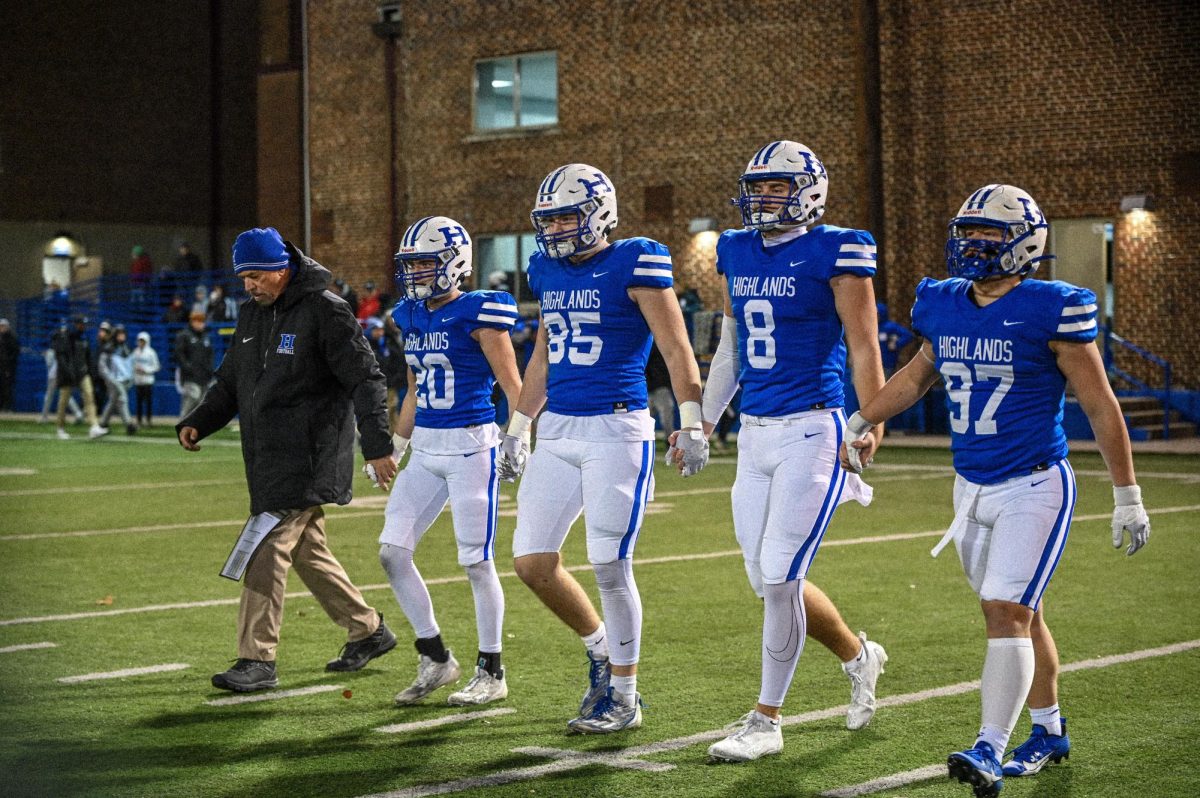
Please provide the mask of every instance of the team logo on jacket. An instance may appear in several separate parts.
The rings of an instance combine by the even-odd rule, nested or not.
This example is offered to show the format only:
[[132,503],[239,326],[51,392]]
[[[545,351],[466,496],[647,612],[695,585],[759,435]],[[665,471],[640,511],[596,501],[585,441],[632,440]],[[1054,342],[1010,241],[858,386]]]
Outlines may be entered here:
[[294,355],[295,339],[295,334],[281,333],[281,339],[278,347],[276,351],[279,354],[283,354]]

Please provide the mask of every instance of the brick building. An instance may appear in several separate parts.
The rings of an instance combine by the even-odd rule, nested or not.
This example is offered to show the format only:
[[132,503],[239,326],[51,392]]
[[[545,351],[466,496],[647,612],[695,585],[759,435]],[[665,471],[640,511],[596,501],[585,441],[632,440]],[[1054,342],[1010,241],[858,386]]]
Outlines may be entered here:
[[[945,0],[708,2],[608,0],[406,0],[377,5],[363,0],[272,1],[262,3],[261,14],[304,19],[300,45],[287,24],[263,25],[263,35],[306,48],[306,59],[260,71],[259,213],[266,224],[277,205],[318,259],[355,281],[387,276],[398,235],[409,221],[433,213],[452,215],[484,241],[529,234],[528,214],[539,179],[562,162],[583,161],[604,169],[617,185],[621,221],[618,234],[657,237],[675,252],[677,272],[714,305],[720,292],[712,270],[712,234],[689,234],[690,220],[715,219],[719,229],[737,224],[728,202],[741,169],[760,144],[785,136],[807,143],[821,156],[831,176],[827,222],[872,229],[882,247],[877,290],[903,320],[920,276],[942,275],[945,223],[970,191],[986,182],[1011,182],[1029,190],[1055,225],[1056,276],[1111,289],[1113,325],[1123,336],[1173,362],[1177,387],[1200,388],[1200,336],[1179,334],[1178,319],[1200,319],[1200,300],[1189,284],[1200,250],[1200,55],[1191,43],[1200,27],[1200,6],[1183,0],[1116,6],[1108,2],[986,0],[965,6]],[[555,120],[550,124],[481,128],[480,62],[520,65],[528,54],[551,54],[556,68]],[[308,215],[262,166],[264,149],[308,159]],[[264,117],[307,123],[307,152],[263,130]],[[1121,212],[1122,197],[1148,195],[1149,211]],[[263,86],[291,81],[273,97]],[[282,167],[285,182],[302,172]]]

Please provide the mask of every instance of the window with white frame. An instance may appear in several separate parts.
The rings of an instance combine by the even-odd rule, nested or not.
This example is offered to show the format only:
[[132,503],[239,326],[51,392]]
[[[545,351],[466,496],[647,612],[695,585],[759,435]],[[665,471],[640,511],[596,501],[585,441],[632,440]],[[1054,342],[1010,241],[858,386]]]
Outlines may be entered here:
[[535,234],[506,234],[479,236],[474,240],[477,280],[479,289],[493,289],[499,287],[512,293],[518,302],[534,301],[525,274],[525,268],[531,254],[537,250]]
[[552,51],[488,59],[476,62],[474,80],[474,127],[476,131],[485,131],[554,126],[558,122],[557,99],[557,64],[556,53]]

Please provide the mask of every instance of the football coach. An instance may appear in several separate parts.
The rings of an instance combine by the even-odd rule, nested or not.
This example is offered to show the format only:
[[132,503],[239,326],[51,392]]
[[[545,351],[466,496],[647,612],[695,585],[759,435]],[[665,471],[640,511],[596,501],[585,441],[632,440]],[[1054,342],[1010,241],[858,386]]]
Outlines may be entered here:
[[179,443],[188,451],[199,451],[198,442],[240,415],[241,443],[253,515],[248,526],[267,524],[271,528],[246,564],[238,617],[238,660],[229,670],[211,677],[214,687],[243,693],[278,686],[275,663],[288,570],[292,565],[330,618],[349,633],[340,655],[325,666],[328,671],[354,671],[395,647],[397,639],[351,581],[325,541],[323,503],[347,504],[351,500],[356,417],[364,459],[375,470],[377,483],[386,488],[397,471],[387,424],[385,380],[348,304],[327,288],[332,274],[281,237],[274,227],[241,232],[233,246],[233,266],[251,300],[242,305],[233,340],[202,402],[176,425]]

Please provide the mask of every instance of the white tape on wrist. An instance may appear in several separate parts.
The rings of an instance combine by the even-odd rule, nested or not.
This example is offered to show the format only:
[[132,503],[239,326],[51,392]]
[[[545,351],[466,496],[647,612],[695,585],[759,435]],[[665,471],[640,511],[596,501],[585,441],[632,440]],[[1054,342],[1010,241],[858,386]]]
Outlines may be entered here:
[[1135,484],[1127,486],[1113,486],[1114,505],[1118,506],[1125,506],[1142,504],[1141,488]]
[[702,428],[702,413],[700,403],[695,401],[686,401],[679,404],[680,424],[681,429],[696,428]]
[[518,411],[514,411],[508,427],[507,434],[528,441],[530,437],[530,431],[533,420],[532,418]]
[[864,418],[860,412],[855,411],[847,421],[847,429],[855,440],[871,430],[875,425]]

